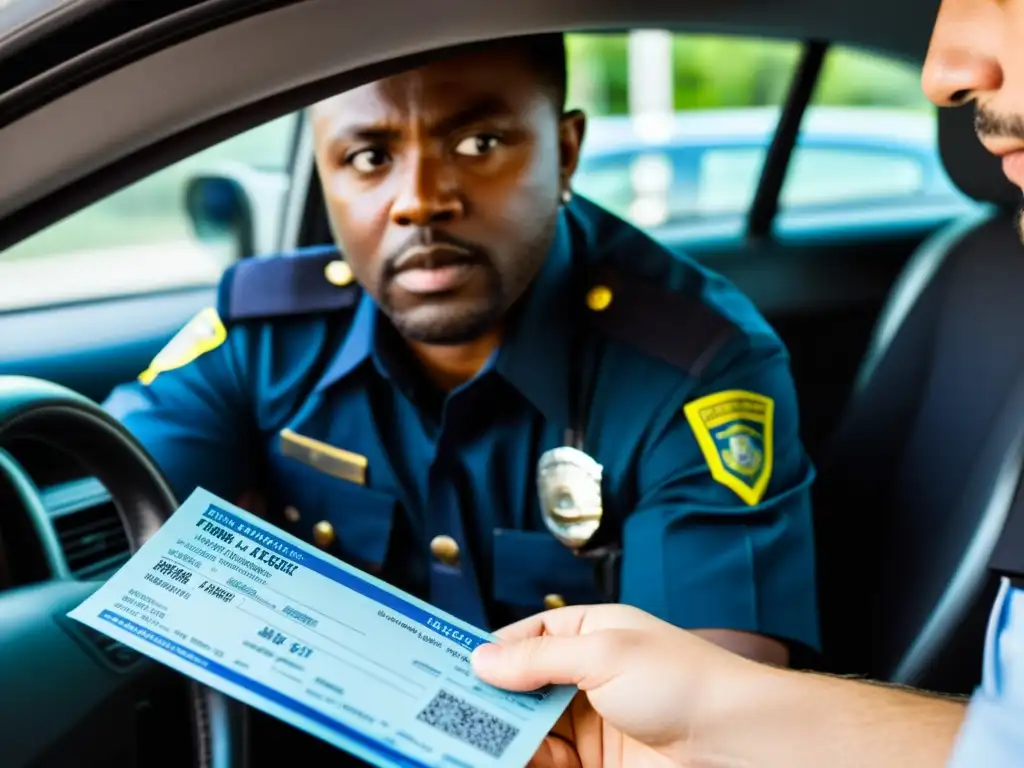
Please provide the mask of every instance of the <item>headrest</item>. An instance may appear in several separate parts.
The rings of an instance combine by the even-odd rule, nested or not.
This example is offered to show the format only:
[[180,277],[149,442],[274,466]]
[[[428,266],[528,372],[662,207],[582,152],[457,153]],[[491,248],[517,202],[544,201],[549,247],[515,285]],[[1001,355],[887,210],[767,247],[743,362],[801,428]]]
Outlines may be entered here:
[[974,108],[972,104],[960,107],[940,109],[938,119],[938,141],[941,160],[950,178],[962,192],[978,201],[1016,209],[1020,207],[1024,201],[1021,190],[1010,182],[1002,172],[1000,160],[988,153],[980,143],[974,130]]

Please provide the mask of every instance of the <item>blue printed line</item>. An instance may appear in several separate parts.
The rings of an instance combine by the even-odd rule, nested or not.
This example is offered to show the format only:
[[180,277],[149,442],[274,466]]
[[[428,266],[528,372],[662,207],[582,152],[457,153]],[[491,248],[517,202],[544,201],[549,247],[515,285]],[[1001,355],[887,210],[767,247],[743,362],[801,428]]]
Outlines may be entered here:
[[275,548],[282,556],[289,557],[310,570],[399,613],[429,629],[436,634],[451,640],[453,631],[462,636],[466,641],[457,643],[470,652],[489,641],[465,631],[396,595],[312,554],[299,551],[282,541],[280,537],[272,534],[211,503],[203,516],[247,537],[279,543]]
[[99,618],[123,629],[138,637],[218,676],[317,723],[350,740],[369,748],[398,765],[410,768],[430,768],[427,764],[417,761],[385,744],[322,713],[317,710],[191,650],[120,615],[109,610],[103,610]]

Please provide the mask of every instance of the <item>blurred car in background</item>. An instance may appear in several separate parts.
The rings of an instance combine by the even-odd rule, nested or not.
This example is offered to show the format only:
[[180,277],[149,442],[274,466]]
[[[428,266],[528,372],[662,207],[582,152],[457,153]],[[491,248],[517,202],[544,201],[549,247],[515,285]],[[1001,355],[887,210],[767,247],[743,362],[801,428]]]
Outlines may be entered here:
[[[647,122],[626,116],[601,117],[590,121],[575,186],[579,192],[639,226],[675,242],[700,240],[702,246],[743,237],[744,229],[769,146],[779,121],[778,107],[679,112],[668,121]],[[780,197],[780,215],[775,224],[779,235],[822,240],[853,229],[887,228],[941,221],[962,214],[976,204],[951,184],[937,153],[934,117],[931,113],[856,107],[819,107],[810,109],[804,118]]]

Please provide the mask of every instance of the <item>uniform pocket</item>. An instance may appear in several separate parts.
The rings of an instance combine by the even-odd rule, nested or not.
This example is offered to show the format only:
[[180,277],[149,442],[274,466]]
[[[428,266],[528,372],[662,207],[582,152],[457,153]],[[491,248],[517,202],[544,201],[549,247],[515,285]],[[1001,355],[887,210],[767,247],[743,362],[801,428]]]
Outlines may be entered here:
[[568,604],[594,603],[603,601],[596,582],[595,563],[577,557],[550,534],[545,532],[498,529],[494,531],[493,547],[493,599],[498,602],[537,612],[563,601]]
[[334,540],[324,549],[359,567],[377,571],[382,567],[388,552],[398,502],[396,498],[388,494],[338,479],[325,477],[320,481],[325,485],[320,496],[323,501],[324,519],[333,528]]

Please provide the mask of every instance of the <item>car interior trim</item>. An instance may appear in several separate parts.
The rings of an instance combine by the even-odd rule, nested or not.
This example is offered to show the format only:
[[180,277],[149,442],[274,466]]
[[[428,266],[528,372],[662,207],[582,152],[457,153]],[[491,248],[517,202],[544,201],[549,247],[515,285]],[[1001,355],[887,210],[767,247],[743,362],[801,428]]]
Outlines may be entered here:
[[872,379],[878,365],[885,357],[891,344],[911,311],[952,250],[955,243],[993,216],[994,211],[990,208],[982,208],[963,217],[935,234],[919,247],[892,288],[888,302],[882,310],[874,333],[852,391],[856,393],[862,391]]
[[130,3],[95,0],[80,4],[78,18],[57,20],[36,46],[28,46],[36,35],[15,40],[11,51],[4,45],[3,65],[0,69],[0,127],[40,105],[72,91],[77,87],[156,51],[232,21],[298,0],[163,0],[161,4],[134,2]]
[[300,113],[300,123],[297,130],[296,150],[292,165],[291,181],[283,214],[284,218],[278,245],[280,252],[289,252],[300,249],[305,216],[305,203],[308,198],[312,184],[318,183],[318,176],[315,171],[314,149],[312,132],[308,124],[306,112]]

